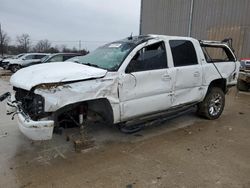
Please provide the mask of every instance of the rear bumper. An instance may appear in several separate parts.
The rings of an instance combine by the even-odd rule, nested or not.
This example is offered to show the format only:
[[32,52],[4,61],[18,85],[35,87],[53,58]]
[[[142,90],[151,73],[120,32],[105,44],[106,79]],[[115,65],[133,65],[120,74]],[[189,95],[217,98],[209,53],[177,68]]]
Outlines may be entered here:
[[39,140],[48,140],[52,138],[54,126],[54,121],[50,120],[33,121],[22,109],[17,103],[11,102],[15,100],[13,100],[13,96],[8,98],[6,107],[7,109],[7,114],[16,113],[17,113],[17,120],[18,126],[21,132],[30,139],[38,141]]

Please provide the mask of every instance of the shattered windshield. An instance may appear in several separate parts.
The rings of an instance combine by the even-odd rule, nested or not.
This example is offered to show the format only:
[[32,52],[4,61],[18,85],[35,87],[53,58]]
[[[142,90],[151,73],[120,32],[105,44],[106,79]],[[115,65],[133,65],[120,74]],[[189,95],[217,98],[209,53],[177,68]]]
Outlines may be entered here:
[[122,41],[120,42],[115,42],[107,44],[84,56],[80,56],[72,58],[66,61],[73,61],[79,63],[88,65],[112,71],[116,71],[119,67],[128,54],[136,45],[135,43],[124,42]]

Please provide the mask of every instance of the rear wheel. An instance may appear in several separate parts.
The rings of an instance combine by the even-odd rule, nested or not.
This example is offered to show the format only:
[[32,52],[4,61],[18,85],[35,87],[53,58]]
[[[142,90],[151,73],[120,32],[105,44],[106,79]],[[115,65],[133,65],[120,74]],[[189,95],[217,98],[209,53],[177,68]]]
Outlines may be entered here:
[[239,79],[237,82],[237,86],[238,90],[243,91],[247,91],[249,88],[248,83],[247,83],[244,81]]
[[10,68],[11,72],[15,73],[16,72],[20,69],[21,69],[21,66],[19,65],[11,65]]
[[198,105],[197,113],[201,116],[211,120],[219,118],[222,113],[224,109],[225,101],[225,95],[221,88],[214,87],[214,88],[209,89],[207,94],[204,100],[199,104]]

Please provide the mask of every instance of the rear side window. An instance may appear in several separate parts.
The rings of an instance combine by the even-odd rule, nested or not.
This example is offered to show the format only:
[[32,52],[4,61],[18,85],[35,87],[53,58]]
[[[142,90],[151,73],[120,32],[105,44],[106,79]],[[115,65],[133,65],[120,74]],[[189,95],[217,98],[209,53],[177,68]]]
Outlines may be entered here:
[[164,42],[160,42],[150,45],[147,46],[138,51],[129,64],[126,70],[126,72],[136,72],[152,70],[161,69],[167,68],[167,60],[165,46]]
[[198,64],[196,52],[192,42],[191,41],[183,40],[170,40],[169,42],[173,58],[174,66],[176,67],[185,66],[194,65]]
[[28,60],[34,59],[34,55],[26,55],[28,56],[24,56],[26,57],[23,59]]
[[35,59],[41,59],[46,55],[35,55]]
[[63,61],[69,60],[67,59],[77,56],[75,55],[64,55],[63,57]]
[[203,45],[202,48],[203,52],[207,62],[209,63],[216,62],[222,62],[235,61],[235,58],[231,51],[226,47],[224,46],[209,46]]
[[61,55],[57,55],[53,57],[47,62],[59,62],[63,61],[63,56]]

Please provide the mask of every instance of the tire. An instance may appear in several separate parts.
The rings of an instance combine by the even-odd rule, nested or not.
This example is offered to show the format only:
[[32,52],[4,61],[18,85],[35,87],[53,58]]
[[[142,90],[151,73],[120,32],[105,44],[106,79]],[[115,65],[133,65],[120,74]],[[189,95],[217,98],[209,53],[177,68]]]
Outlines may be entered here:
[[10,68],[11,72],[14,73],[18,71],[20,68],[21,70],[21,66],[19,65],[11,65]]
[[198,104],[197,113],[198,115],[210,120],[212,120],[216,119],[220,117],[224,109],[225,103],[225,95],[221,88],[213,87],[214,88],[209,88],[205,98],[202,102]]
[[140,131],[145,127],[144,124],[138,124],[127,126],[123,123],[122,123],[118,125],[119,130],[123,133],[128,134],[132,134]]
[[248,83],[247,83],[244,81],[239,79],[237,82],[237,86],[238,90],[243,91],[248,91],[249,88]]

